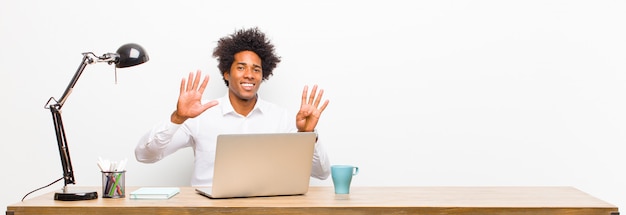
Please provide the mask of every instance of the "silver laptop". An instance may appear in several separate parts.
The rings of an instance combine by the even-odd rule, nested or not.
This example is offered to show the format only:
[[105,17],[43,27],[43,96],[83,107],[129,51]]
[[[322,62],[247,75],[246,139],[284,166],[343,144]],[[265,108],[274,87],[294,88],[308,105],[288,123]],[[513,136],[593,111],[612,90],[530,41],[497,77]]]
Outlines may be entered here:
[[312,132],[299,132],[295,133],[274,133],[252,134],[224,134],[217,137],[214,173],[212,187],[196,187],[197,192],[210,198],[226,198],[287,195],[299,195],[308,192],[316,135]]

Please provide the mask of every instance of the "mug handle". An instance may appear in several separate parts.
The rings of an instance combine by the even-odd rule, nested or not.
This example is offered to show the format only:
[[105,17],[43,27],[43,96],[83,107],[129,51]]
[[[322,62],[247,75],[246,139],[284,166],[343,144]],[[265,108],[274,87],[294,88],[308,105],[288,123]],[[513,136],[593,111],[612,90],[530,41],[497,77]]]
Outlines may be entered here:
[[353,170],[353,174],[352,175],[354,176],[358,174],[359,172],[359,167],[353,167],[354,169]]

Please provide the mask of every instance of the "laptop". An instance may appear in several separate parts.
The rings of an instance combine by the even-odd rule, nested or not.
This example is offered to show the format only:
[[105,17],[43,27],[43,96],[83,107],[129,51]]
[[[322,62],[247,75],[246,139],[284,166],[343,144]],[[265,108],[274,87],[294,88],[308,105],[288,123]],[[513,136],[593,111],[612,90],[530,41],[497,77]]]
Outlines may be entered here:
[[217,137],[215,161],[214,166],[213,182],[211,187],[196,187],[195,190],[200,194],[210,198],[230,198],[267,196],[300,195],[308,192],[316,135],[312,132],[298,132],[296,133],[273,133],[251,134],[222,134]]

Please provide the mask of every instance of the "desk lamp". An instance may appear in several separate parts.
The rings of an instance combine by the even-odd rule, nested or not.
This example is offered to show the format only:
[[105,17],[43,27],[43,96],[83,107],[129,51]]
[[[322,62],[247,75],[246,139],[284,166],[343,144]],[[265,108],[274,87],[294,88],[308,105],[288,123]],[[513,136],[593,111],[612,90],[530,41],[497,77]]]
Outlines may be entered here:
[[81,63],[66,89],[62,96],[58,100],[52,97],[46,102],[45,108],[50,110],[51,112],[56,133],[56,135],[63,171],[64,186],[61,192],[56,192],[54,199],[57,200],[70,201],[81,200],[98,199],[97,191],[89,191],[69,192],[67,184],[75,184],[75,180],[66,137],[61,116],[61,109],[86,66],[90,64],[105,62],[109,64],[115,64],[115,68],[122,68],[134,66],[148,61],[149,57],[143,48],[137,44],[130,43],[122,46],[118,49],[116,53],[107,53],[101,56],[97,56],[91,52],[82,53],[83,58]]

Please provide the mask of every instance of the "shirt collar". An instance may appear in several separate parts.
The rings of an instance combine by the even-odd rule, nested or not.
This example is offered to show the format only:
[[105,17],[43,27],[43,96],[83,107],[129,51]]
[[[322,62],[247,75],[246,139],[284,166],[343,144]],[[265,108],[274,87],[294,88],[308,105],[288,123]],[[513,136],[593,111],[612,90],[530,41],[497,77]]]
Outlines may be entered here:
[[[219,100],[219,104],[221,104],[222,115],[232,114],[239,115],[241,115],[239,113],[235,112],[235,111],[231,103],[227,91],[227,94],[221,98]],[[257,101],[254,108],[253,109],[248,116],[250,116],[256,113],[257,113],[261,114],[266,111],[268,107],[268,103],[264,100],[260,98],[257,93]]]

